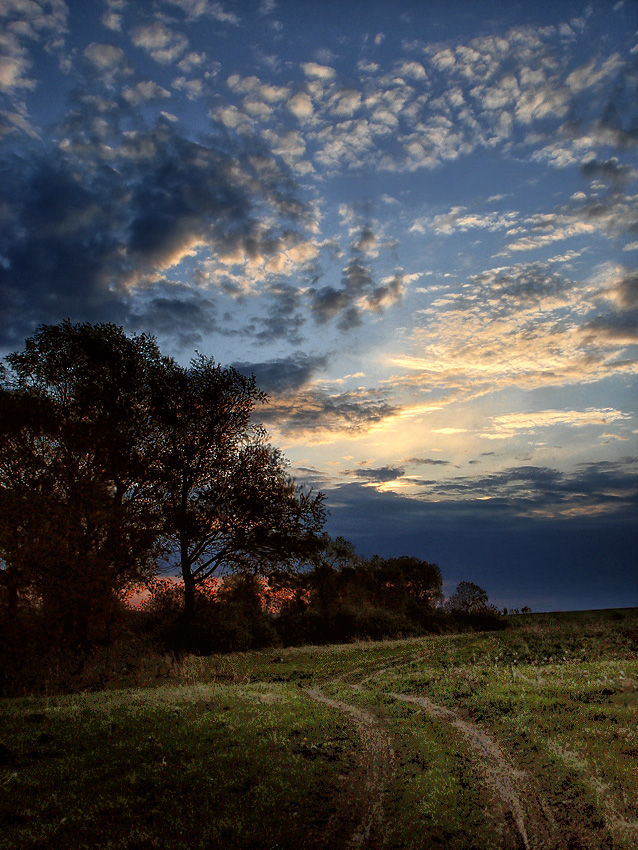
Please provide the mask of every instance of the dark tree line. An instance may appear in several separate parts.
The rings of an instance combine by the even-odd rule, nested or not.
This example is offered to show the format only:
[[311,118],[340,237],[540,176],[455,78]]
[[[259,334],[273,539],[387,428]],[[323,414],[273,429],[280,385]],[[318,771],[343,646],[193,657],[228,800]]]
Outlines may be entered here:
[[[503,628],[505,621],[488,601],[486,592],[472,582],[461,582],[449,600],[443,600],[441,571],[437,565],[412,556],[362,558],[348,541],[323,535],[302,570],[271,572],[267,578],[250,573],[239,573],[220,584],[204,582],[197,588],[195,599],[195,631],[191,648],[195,653],[238,651],[276,645],[322,644],[357,640],[395,638],[466,629]],[[141,604],[140,617],[160,645],[167,649],[173,647],[180,619],[182,588],[171,581],[160,580],[151,585],[152,595]]]
[[[136,585],[153,590],[133,627],[156,647],[175,653],[223,651],[269,645],[391,637],[443,630],[455,622],[493,624],[494,615],[484,590],[465,582],[444,606],[440,567],[414,557],[362,559],[349,542],[322,534],[325,518],[323,496],[298,488],[288,474],[286,460],[257,422],[258,406],[267,400],[254,380],[199,354],[187,367],[161,354],[154,338],[144,335],[129,337],[115,324],[64,323],[42,327],[0,366],[0,637],[5,648],[0,666],[0,691],[9,691],[26,672],[15,662],[12,685],[2,684],[2,665],[11,657],[35,660],[40,669],[54,661],[79,674],[99,648],[114,645],[125,618],[134,616],[122,603],[126,593]],[[181,572],[180,584],[155,580],[162,565]],[[224,575],[224,584],[215,586],[210,577]]]

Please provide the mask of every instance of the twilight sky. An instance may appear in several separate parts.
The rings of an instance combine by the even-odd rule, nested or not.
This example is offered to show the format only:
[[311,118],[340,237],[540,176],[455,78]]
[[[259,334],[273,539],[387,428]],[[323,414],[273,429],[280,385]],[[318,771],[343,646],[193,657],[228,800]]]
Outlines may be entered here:
[[633,0],[507,2],[415,0],[0,0],[0,354],[17,349],[40,322],[108,321],[156,335],[163,350],[186,363],[196,350],[256,375],[271,401],[259,412],[297,479],[326,491],[330,533],[345,535],[364,554],[414,554],[440,564],[449,593],[460,579],[479,582],[497,604],[543,610],[638,605],[638,379],[638,4]]

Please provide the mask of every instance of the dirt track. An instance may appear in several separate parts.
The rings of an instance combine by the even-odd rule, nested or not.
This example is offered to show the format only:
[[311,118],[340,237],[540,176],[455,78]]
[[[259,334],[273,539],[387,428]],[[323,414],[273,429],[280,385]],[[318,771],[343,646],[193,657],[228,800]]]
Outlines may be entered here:
[[[499,809],[503,818],[513,829],[517,837],[513,839],[517,847],[529,850],[594,850],[611,847],[608,836],[599,824],[571,823],[577,813],[558,808],[545,798],[552,798],[551,777],[530,774],[517,768],[515,757],[505,753],[503,747],[480,727],[449,708],[437,705],[426,697],[392,692],[388,695],[398,701],[418,705],[431,718],[456,729],[465,742],[474,763],[487,788],[500,803]],[[383,807],[388,784],[395,770],[395,757],[390,736],[382,721],[376,714],[344,700],[330,698],[316,687],[305,690],[309,697],[349,716],[352,720],[362,741],[361,772],[363,779],[355,795],[358,818],[344,846],[350,848],[380,847],[385,844],[386,831],[384,825],[393,815]],[[397,670],[397,665],[378,669],[349,685],[354,692],[363,692],[368,683],[381,677],[390,669]],[[347,679],[361,672],[357,669],[326,684],[347,684]],[[353,797],[348,795],[348,805],[353,806]]]
[[[370,712],[340,700],[331,699],[315,688],[310,688],[305,691],[311,698],[334,709],[345,713],[352,718],[362,741],[362,764],[363,784],[349,795],[349,803],[354,804],[358,797],[361,811],[359,821],[346,846],[350,848],[363,848],[368,846],[373,832],[379,831],[382,827],[384,819],[383,803],[389,775],[393,767],[394,755],[388,734],[377,717]],[[334,829],[335,823],[329,825],[328,832]]]

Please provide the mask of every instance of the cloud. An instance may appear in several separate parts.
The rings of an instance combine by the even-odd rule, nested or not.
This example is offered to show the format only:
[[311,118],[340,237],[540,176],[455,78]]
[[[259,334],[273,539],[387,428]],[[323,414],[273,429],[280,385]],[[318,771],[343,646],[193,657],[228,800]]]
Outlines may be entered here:
[[[638,226],[638,196],[613,193],[606,198],[589,198],[583,193],[577,193],[573,198],[573,206],[562,205],[557,211],[541,212],[510,222],[513,226],[507,231],[507,235],[516,237],[507,243],[497,256],[504,256],[545,247],[556,242],[594,234],[610,238],[616,238],[635,231]],[[624,170],[620,167],[616,168],[610,161],[600,168],[609,172],[613,169],[620,175]],[[592,168],[599,169],[598,163]]]
[[325,65],[321,65],[315,62],[302,63],[302,68],[306,76],[312,79],[331,80],[336,76],[335,70],[331,67]]
[[360,109],[362,102],[362,98],[360,93],[353,89],[341,89],[334,93],[330,101],[329,106],[330,112],[336,116],[351,116]]
[[433,292],[426,307],[420,311],[420,326],[412,331],[410,354],[392,358],[393,364],[407,371],[387,379],[393,386],[432,394],[445,392],[444,401],[470,399],[508,387],[528,388],[594,382],[613,375],[634,374],[636,369],[635,355],[624,349],[628,342],[635,341],[636,313],[633,303],[635,286],[632,274],[618,267],[604,268],[587,280],[577,282],[554,271],[551,264],[531,263],[493,269],[470,277],[465,283],[444,285]]
[[428,77],[422,64],[413,60],[411,61],[403,61],[397,69],[398,73],[405,77],[410,77],[417,80],[424,80]]
[[579,465],[574,472],[567,473],[548,467],[526,466],[512,467],[483,476],[462,476],[438,481],[421,494],[424,498],[454,500],[467,498],[474,503],[485,500],[506,509],[516,515],[538,517],[575,517],[628,512],[635,503],[637,494],[637,477],[636,458],[629,457],[618,461],[603,461]]
[[133,29],[131,35],[132,41],[135,46],[144,49],[158,64],[168,64],[176,61],[184,54],[188,47],[188,41],[184,35],[171,29],[160,21],[156,20],[150,23],[138,26]]
[[544,410],[525,413],[505,414],[492,419],[492,431],[481,436],[511,436],[518,432],[534,433],[535,429],[556,426],[579,427],[608,425],[609,423],[627,420],[631,416],[612,408],[589,408],[583,411],[567,410]]
[[623,181],[627,179],[631,173],[631,169],[628,165],[620,163],[616,157],[613,157],[608,160],[600,161],[594,157],[583,162],[580,167],[581,174],[589,178],[597,178],[615,181]]
[[57,56],[61,62],[65,51],[65,39],[67,32],[68,8],[64,0],[30,0],[24,2],[14,0],[0,4],[0,138],[16,133],[39,137],[38,128],[33,126],[26,103],[22,98],[37,87],[37,80],[32,74],[38,51],[43,48],[47,53]]
[[287,358],[258,363],[236,362],[232,364],[242,374],[255,376],[259,387],[269,394],[280,394],[298,390],[308,385],[316,373],[325,369],[327,364],[327,355],[312,356],[299,351]]
[[346,470],[345,474],[354,476],[363,479],[372,483],[384,483],[394,481],[402,477],[405,473],[405,469],[401,467],[394,467],[384,466],[386,467],[373,468],[367,467],[354,470]]
[[115,32],[122,32],[122,16],[119,12],[121,9],[121,4],[118,2],[113,3],[107,0],[107,10],[103,15],[101,21],[104,27]]
[[351,241],[349,260],[342,269],[340,289],[328,284],[322,287],[312,286],[308,288],[309,304],[312,315],[319,324],[324,324],[336,318],[339,330],[348,331],[362,324],[363,315],[369,312],[379,312],[401,301],[408,281],[415,279],[418,275],[404,275],[402,268],[377,283],[371,262],[378,256],[383,243],[371,222],[367,220],[367,212],[345,205],[340,210],[343,222],[347,226]]
[[606,291],[606,295],[616,304],[618,308],[623,310],[632,311],[638,308],[638,273],[633,272],[621,276],[619,280]]
[[293,283],[284,282],[280,279],[276,281],[267,283],[262,292],[267,301],[267,315],[254,316],[253,325],[243,331],[250,334],[251,340],[261,345],[266,345],[276,340],[284,340],[292,345],[298,346],[306,341],[302,333],[306,323],[306,318],[302,311],[303,303],[303,291]]
[[86,47],[83,52],[84,56],[99,73],[102,74],[105,80],[111,81],[115,75],[122,73],[126,74],[131,73],[131,69],[125,54],[120,48],[110,44],[97,43],[93,42]]
[[164,121],[154,128],[121,135],[105,128],[105,143],[84,144],[84,129],[93,116],[79,117],[77,131],[70,127],[62,150],[43,148],[38,155],[7,155],[0,164],[2,179],[0,187],[3,220],[0,236],[0,299],[3,309],[3,342],[18,339],[37,322],[58,321],[67,316],[89,320],[105,314],[122,319],[132,314],[132,301],[152,283],[153,275],[163,278],[168,270],[199,253],[217,268],[255,265],[268,274],[268,263],[278,257],[273,274],[291,272],[315,253],[302,233],[311,220],[288,174],[279,167],[262,144],[238,139],[235,145],[191,142]]
[[298,175],[308,175],[314,172],[314,168],[306,156],[306,142],[301,132],[296,130],[289,130],[278,133],[273,130],[268,129],[263,132],[262,136],[269,144],[273,153],[281,157],[289,168]]
[[148,101],[165,99],[171,97],[170,92],[165,89],[156,83],[151,81],[143,81],[137,83],[133,86],[123,89],[122,94],[123,99],[132,107],[137,107]]
[[345,393],[331,393],[321,384],[298,388],[299,390],[272,395],[269,405],[260,411],[262,421],[270,428],[277,432],[282,441],[309,444],[317,444],[334,441],[335,437],[357,437],[367,433],[397,413],[399,408],[388,400],[388,392],[382,389],[360,388]]
[[519,214],[513,211],[503,213],[493,212],[484,214],[468,212],[466,207],[458,206],[452,208],[448,213],[440,214],[433,217],[421,217],[415,220],[410,228],[411,232],[425,233],[428,229],[440,234],[451,234],[457,231],[465,232],[471,229],[486,229],[490,231],[510,228],[517,221]]
[[240,24],[240,18],[234,13],[226,11],[222,4],[213,0],[163,0],[164,5],[180,8],[187,16],[188,20],[197,20],[202,17],[209,17],[217,22],[237,26]]
[[25,75],[31,63],[25,51],[14,36],[4,34],[0,39],[0,91],[10,93],[18,89],[33,87],[34,82]]
[[289,111],[302,123],[313,116],[313,107],[311,98],[306,92],[298,92],[292,97],[290,99],[287,104]]
[[213,334],[222,335],[225,331],[224,323],[219,321],[217,305],[214,299],[192,287],[165,279],[154,278],[137,298],[114,300],[110,306],[113,321],[124,322],[130,330],[138,332],[152,332],[163,343],[170,345],[172,349],[191,351]]
[[599,299],[599,307],[597,313],[583,324],[583,334],[586,339],[611,342],[620,345],[625,344],[630,345],[638,342],[638,274],[628,271],[623,267],[609,269],[608,276],[603,272],[602,285],[598,293]]
[[415,465],[426,465],[437,466],[448,465],[451,463],[449,461],[440,459],[427,458],[411,457],[413,458],[406,459],[405,463]]
[[625,63],[618,54],[614,54],[603,61],[593,59],[571,72],[566,78],[565,82],[568,88],[575,94],[579,94],[586,90],[593,90],[597,89],[610,78],[615,76],[619,70],[623,68]]
[[[628,456],[617,460],[582,463],[569,472],[546,466],[518,465],[485,474],[471,474],[427,480],[405,477],[405,468],[388,466],[375,469],[362,464],[359,469],[345,471],[346,475],[365,480],[365,485],[341,484],[328,490],[328,505],[332,499],[349,502],[352,509],[359,498],[368,503],[371,497],[358,491],[356,487],[373,485],[376,491],[390,497],[387,510],[375,515],[387,521],[392,514],[392,504],[399,508],[406,518],[431,515],[434,511],[446,525],[464,518],[477,521],[509,517],[510,521],[523,518],[541,523],[546,520],[586,518],[590,521],[603,517],[617,517],[634,523],[635,507],[638,496],[638,458]],[[382,504],[385,500],[372,497],[372,501]],[[356,527],[356,507],[351,520]]]

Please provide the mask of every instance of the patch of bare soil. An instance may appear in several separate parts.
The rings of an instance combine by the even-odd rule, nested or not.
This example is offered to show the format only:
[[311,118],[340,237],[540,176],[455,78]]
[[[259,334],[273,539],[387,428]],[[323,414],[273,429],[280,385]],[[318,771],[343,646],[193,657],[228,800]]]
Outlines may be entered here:
[[342,798],[343,802],[327,826],[323,839],[323,846],[329,847],[360,848],[382,843],[384,816],[384,798],[389,777],[393,769],[394,755],[389,736],[377,717],[372,713],[344,701],[330,698],[316,688],[309,688],[304,691],[309,697],[349,716],[352,720],[362,741],[359,769]]

